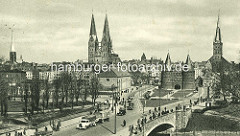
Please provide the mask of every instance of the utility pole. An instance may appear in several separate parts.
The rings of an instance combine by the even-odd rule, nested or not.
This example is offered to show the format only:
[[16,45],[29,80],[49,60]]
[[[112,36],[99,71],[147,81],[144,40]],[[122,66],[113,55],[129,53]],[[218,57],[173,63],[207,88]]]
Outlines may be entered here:
[[[113,90],[115,90],[117,87],[115,87],[114,83],[112,86],[112,92],[114,91],[112,94],[113,94],[112,103],[112,109],[113,107],[114,106],[114,130],[113,134],[116,134],[116,108],[117,100],[116,91]],[[115,98],[115,103],[113,103],[113,102]],[[113,110],[112,111],[113,113]],[[113,105],[113,104],[114,104],[114,105]]]
[[116,92],[115,90],[115,119],[114,130],[114,134],[116,134],[116,105],[117,101]]

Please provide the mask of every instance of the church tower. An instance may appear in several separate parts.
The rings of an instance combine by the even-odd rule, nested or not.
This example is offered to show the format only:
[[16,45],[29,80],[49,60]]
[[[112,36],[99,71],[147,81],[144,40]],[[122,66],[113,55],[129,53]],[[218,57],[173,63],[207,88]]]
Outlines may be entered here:
[[16,63],[16,52],[14,46],[13,33],[13,29],[11,32],[11,41],[10,54],[10,62],[13,63],[11,64]]
[[188,53],[187,58],[185,63],[188,67],[188,70],[187,71],[183,71],[183,89],[195,89],[195,72],[192,61],[190,58],[190,56]]
[[97,36],[96,28],[95,25],[94,16],[92,13],[92,16],[90,30],[88,45],[88,62],[91,63],[95,63],[96,60],[95,59],[96,52],[98,49],[99,44]]
[[166,58],[164,66],[165,68],[164,67],[162,73],[162,77],[161,84],[162,88],[167,89],[173,89],[173,84],[172,71],[168,71],[171,69],[167,69],[171,67],[171,62],[172,64],[169,52],[167,55],[167,58]]
[[144,62],[142,61],[146,61],[146,56],[144,52],[141,57],[141,61]]
[[103,63],[107,63],[111,62],[112,45],[112,41],[110,36],[109,25],[107,16],[106,14],[104,25],[102,40],[101,44],[102,54],[102,61]]
[[222,58],[223,52],[223,45],[221,37],[221,33],[219,25],[219,16],[218,14],[218,19],[217,24],[215,37],[213,43],[213,60],[216,62],[220,62]]

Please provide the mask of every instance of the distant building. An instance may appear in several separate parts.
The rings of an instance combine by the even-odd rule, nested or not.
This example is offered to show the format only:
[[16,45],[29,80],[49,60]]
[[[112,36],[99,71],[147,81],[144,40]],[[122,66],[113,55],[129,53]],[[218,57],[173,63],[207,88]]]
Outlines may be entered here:
[[104,24],[103,34],[102,37],[102,41],[100,42],[99,43],[98,38],[95,25],[94,16],[92,15],[91,25],[90,30],[88,46],[88,62],[91,63],[109,64],[120,62],[121,62],[120,58],[119,58],[118,54],[114,53],[112,47],[112,40],[110,36],[109,23],[108,24],[107,14],[106,16]]
[[217,73],[221,73],[222,72],[227,71],[232,68],[232,67],[231,63],[226,60],[223,56],[223,44],[221,36],[221,31],[219,25],[219,15],[218,18],[216,32],[215,37],[213,43],[213,53],[212,57],[208,60],[211,62],[212,67],[212,71]]
[[171,61],[170,55],[168,52],[167,57],[165,62],[165,66],[171,67],[172,64],[172,68],[169,72],[169,70],[164,70],[162,71],[162,75],[161,84],[162,88],[167,89],[195,89],[195,73],[194,68],[192,64],[192,62],[189,55],[187,55],[186,63],[184,64],[187,64],[189,69],[188,70],[187,72],[181,71],[176,71],[172,62]]
[[22,71],[16,69],[14,70],[8,70],[0,71],[1,77],[5,78],[4,79],[8,84],[10,88],[10,90],[9,95],[13,96],[14,95],[19,95],[20,93],[20,91],[26,79],[26,73]]
[[12,29],[11,41],[10,54],[10,62],[13,63],[11,64],[16,63],[16,52],[14,47],[13,36],[13,31]]
[[146,57],[144,53],[143,53],[141,57],[141,61],[144,62],[142,61],[146,61]]
[[130,74],[127,72],[119,71],[116,69],[112,69],[109,71],[100,73],[98,77],[100,82],[103,86],[105,90],[110,90],[113,84],[114,85],[119,89],[117,90],[123,90],[127,89],[131,87],[132,81],[131,74]]

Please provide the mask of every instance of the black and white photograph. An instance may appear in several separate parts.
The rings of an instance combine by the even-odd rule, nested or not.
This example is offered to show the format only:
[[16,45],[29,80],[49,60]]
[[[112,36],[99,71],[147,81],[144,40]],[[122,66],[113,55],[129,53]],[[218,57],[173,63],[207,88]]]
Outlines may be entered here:
[[240,0],[234,0],[0,0],[0,132],[0,136],[135,136],[240,136],[240,130]]

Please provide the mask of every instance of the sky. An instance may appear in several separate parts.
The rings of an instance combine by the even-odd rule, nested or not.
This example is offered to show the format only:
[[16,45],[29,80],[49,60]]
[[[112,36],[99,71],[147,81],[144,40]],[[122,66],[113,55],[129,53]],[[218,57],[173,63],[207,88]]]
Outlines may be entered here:
[[193,61],[203,61],[209,59],[212,54],[212,46],[216,28],[218,14],[220,9],[220,25],[223,43],[223,54],[226,59],[230,61],[238,61],[240,46],[240,1],[238,0],[157,0],[6,0],[0,0],[0,56],[4,56],[8,60],[11,42],[11,33],[10,26],[14,31],[14,43],[18,60],[21,54],[24,61],[43,63],[49,63],[57,61],[66,61],[87,60],[87,54],[91,15],[93,12],[95,20],[98,38],[101,39],[103,30],[104,19],[107,13],[110,29],[110,33],[113,43],[113,49],[116,54],[117,52],[122,60],[135,59],[139,59],[144,52],[149,60],[152,57],[165,60],[167,53],[169,52],[173,61],[185,61],[188,51]]

